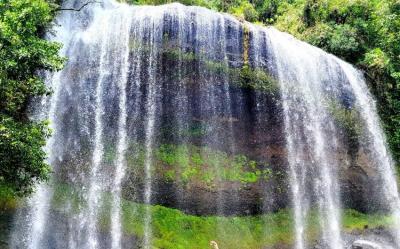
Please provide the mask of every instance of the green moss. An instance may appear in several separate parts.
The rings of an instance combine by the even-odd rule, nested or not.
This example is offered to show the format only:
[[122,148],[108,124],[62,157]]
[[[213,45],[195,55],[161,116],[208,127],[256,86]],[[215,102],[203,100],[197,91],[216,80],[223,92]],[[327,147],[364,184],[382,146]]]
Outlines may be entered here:
[[279,85],[277,80],[267,73],[264,69],[256,68],[251,68],[245,65],[241,69],[237,70],[236,75],[238,76],[237,81],[238,85],[241,87],[249,88],[257,90],[271,94],[277,94],[279,91]]
[[[122,212],[123,232],[128,236],[134,236],[140,243],[144,236],[144,224],[147,210],[151,215],[151,226],[153,234],[152,240],[154,248],[172,249],[181,248],[201,249],[208,248],[211,240],[216,240],[221,248],[239,248],[250,249],[293,245],[293,220],[290,209],[283,209],[278,212],[254,216],[229,217],[209,216],[195,216],[186,214],[178,210],[159,206],[153,206],[122,200]],[[343,229],[348,232],[355,230],[361,230],[367,227],[372,228],[381,226],[388,227],[393,223],[390,217],[378,214],[365,214],[352,210],[344,210],[342,217]],[[52,206],[62,212],[66,212],[65,205],[70,199],[77,200],[76,194],[67,184],[56,187],[55,198]],[[111,194],[103,193],[103,204],[99,216],[100,228],[106,232],[110,226]],[[314,241],[320,234],[319,224],[320,220],[316,210],[312,210],[307,219],[306,237],[310,241]],[[69,210],[73,215],[80,209]]]
[[333,100],[328,103],[328,110],[334,119],[340,127],[344,130],[351,141],[356,142],[360,136],[362,132],[362,125],[361,127],[362,121],[360,120],[359,113],[353,108],[347,108],[342,105],[336,101]]
[[243,155],[229,155],[226,153],[206,147],[199,147],[191,145],[183,145],[163,144],[157,149],[155,154],[156,160],[156,166],[159,170],[164,172],[164,177],[169,180],[173,181],[178,179],[184,183],[193,182],[200,182],[205,183],[208,187],[213,187],[215,183],[222,181],[227,181],[240,182],[244,184],[249,183],[254,183],[260,180],[268,180],[272,172],[267,168],[267,164],[259,165],[254,161],[249,159]]
[[202,137],[206,135],[207,133],[207,127],[200,122],[199,123],[191,124],[193,125],[186,130],[179,131],[176,133],[182,135],[180,136],[195,137]]
[[115,146],[111,146],[112,143],[107,143],[104,149],[104,162],[108,164],[112,164],[116,159],[116,150]]
[[171,60],[174,60],[179,59],[185,61],[193,61],[198,58],[195,53],[191,52],[184,52],[181,50],[177,48],[165,48],[167,49],[163,49],[163,55],[167,58]]
[[250,31],[248,26],[247,25],[243,25],[243,58],[244,66],[248,66],[249,64],[249,55],[250,37]]
[[[236,182],[241,183],[241,187],[246,187],[246,185],[262,181],[267,181],[271,178],[273,173],[267,162],[262,161],[258,162],[250,159],[244,155],[238,154],[231,155],[227,153],[208,147],[201,147],[189,144],[162,144],[153,149],[152,168],[152,175],[163,178],[168,181],[174,182],[175,181],[183,184],[200,185],[205,188],[214,189],[220,184],[228,182]],[[135,143],[131,143],[128,149],[126,155],[129,174],[135,178],[142,179],[144,169],[146,150],[143,144]],[[106,145],[105,162],[114,162],[116,150]]]
[[234,86],[238,87],[249,88],[256,90],[273,94],[277,93],[279,90],[279,85],[277,80],[269,74],[267,73],[265,69],[259,68],[253,68],[248,65],[248,55],[245,47],[244,58],[245,62],[243,66],[239,68],[230,67],[226,64],[218,61],[213,61],[208,59],[204,56],[200,55],[196,55],[193,53],[184,53],[179,50],[168,50],[164,52],[169,59],[172,60],[180,59],[186,62],[190,62],[196,60],[200,61],[200,66],[204,67],[206,71],[216,74],[225,74],[229,79],[229,83]]
[[[189,65],[193,63],[200,67],[198,71],[204,71],[210,74],[223,76],[228,78],[231,85],[237,87],[249,88],[271,94],[276,94],[279,90],[279,85],[277,80],[273,77],[263,68],[254,68],[249,66],[248,44],[249,40],[249,32],[244,25],[244,49],[243,58],[244,62],[242,67],[230,67],[227,63],[210,59],[206,52],[195,53],[191,52],[185,52],[180,49],[175,40],[168,40],[171,38],[164,36],[163,48],[159,51],[161,56],[165,59],[171,62],[177,61],[184,62],[185,65]],[[130,42],[131,50],[139,50],[143,53],[148,53],[151,49],[146,45],[145,45],[133,39]],[[189,77],[192,75],[182,75],[184,70],[179,71],[179,75],[175,70],[171,72],[170,77],[182,77],[180,78]],[[195,74],[194,70],[188,70],[187,74]]]
[[[239,154],[233,155],[207,147],[202,147],[186,144],[177,145],[173,144],[162,144],[154,149],[152,173],[160,175],[169,181],[177,181],[186,184],[200,184],[211,189],[221,182],[239,182],[244,185],[261,181],[268,181],[272,174],[266,162],[257,162]],[[145,148],[140,144],[131,144],[127,152],[127,162],[133,174],[141,174],[142,172],[145,159]]]

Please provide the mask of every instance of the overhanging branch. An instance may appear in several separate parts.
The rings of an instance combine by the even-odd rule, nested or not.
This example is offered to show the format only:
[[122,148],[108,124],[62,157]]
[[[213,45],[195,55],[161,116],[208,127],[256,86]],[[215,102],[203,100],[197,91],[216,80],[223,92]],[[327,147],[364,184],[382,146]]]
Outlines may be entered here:
[[95,3],[101,3],[97,1],[89,1],[85,3],[77,9],[73,8],[59,8],[55,10],[57,11],[80,11],[85,7],[90,4]]

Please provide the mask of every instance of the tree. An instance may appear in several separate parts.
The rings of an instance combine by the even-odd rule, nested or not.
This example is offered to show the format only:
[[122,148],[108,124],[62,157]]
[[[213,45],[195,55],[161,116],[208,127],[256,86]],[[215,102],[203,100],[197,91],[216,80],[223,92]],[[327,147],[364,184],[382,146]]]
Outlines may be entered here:
[[0,185],[18,195],[25,195],[31,193],[36,182],[46,180],[50,172],[50,167],[45,161],[46,155],[43,149],[46,139],[50,133],[46,122],[33,121],[28,118],[27,111],[31,98],[51,93],[42,80],[37,74],[42,70],[54,71],[62,68],[64,60],[58,54],[61,45],[44,39],[45,32],[51,27],[57,5],[52,2],[44,0],[2,0],[0,4],[0,59],[0,106]]

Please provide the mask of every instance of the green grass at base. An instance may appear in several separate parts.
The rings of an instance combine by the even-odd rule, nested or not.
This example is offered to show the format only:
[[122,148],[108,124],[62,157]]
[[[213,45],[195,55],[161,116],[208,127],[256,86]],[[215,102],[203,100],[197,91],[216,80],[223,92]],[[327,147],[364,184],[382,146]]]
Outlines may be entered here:
[[386,215],[378,214],[369,214],[361,213],[355,210],[349,209],[347,209],[342,216],[342,225],[344,230],[349,232],[355,230],[361,230],[367,228],[374,228],[383,226],[384,227],[389,227],[395,224],[392,217]]
[[[283,209],[277,212],[254,216],[235,216],[231,217],[209,216],[197,216],[186,214],[176,209],[155,205],[145,205],[122,199],[122,211],[123,233],[127,236],[133,236],[139,244],[144,236],[144,227],[146,214],[148,211],[151,215],[152,244],[154,249],[201,249],[210,248],[209,244],[211,240],[217,241],[221,249],[239,249],[290,248],[294,240],[293,221],[290,209]],[[342,225],[345,232],[383,226],[388,227],[392,225],[391,217],[379,214],[368,214],[360,213],[354,210],[347,209],[342,211]],[[78,193],[66,184],[58,184],[55,188],[52,205],[54,210],[64,215],[76,215],[79,210],[85,210],[86,203],[75,194]],[[105,232],[109,230],[111,219],[111,204],[112,196],[108,193],[103,193],[103,204],[99,211],[99,219],[100,229]],[[317,214],[316,210],[312,210],[307,220],[308,225],[306,231],[307,240],[311,242],[318,238],[320,231],[319,224],[320,220]],[[9,200],[9,195],[0,195],[0,197]],[[65,206],[73,207],[66,211]]]
[[[294,240],[293,231],[293,222],[290,209],[283,209],[278,212],[255,216],[226,217],[210,216],[195,216],[186,214],[178,210],[160,206],[148,206],[128,201],[123,201],[123,221],[124,233],[134,235],[140,239],[143,237],[143,227],[146,210],[148,208],[152,218],[151,226],[153,233],[153,244],[154,248],[173,249],[195,249],[210,248],[208,243],[212,240],[217,241],[220,247],[226,249],[248,249],[271,248],[278,245],[283,248],[290,247]],[[361,230],[366,227],[371,228],[382,226],[390,226],[392,222],[391,218],[387,216],[376,214],[366,214],[360,213],[354,210],[344,210],[342,215],[343,227],[344,231],[349,232],[353,230]],[[320,232],[319,225],[319,219],[316,211],[312,211],[308,219],[308,227],[306,231],[307,239],[314,242],[318,237]]]
[[129,234],[134,234],[140,238],[143,236],[143,227],[146,208],[150,209],[152,220],[151,225],[153,233],[153,245],[155,248],[176,249],[190,249],[210,248],[208,243],[212,240],[216,240],[221,248],[237,248],[248,249],[261,248],[267,245],[282,244],[292,244],[292,223],[289,213],[285,210],[272,214],[259,216],[231,217],[227,217],[207,216],[209,217],[187,215],[178,210],[159,206],[147,206],[130,202],[124,202],[123,209],[123,219],[125,232]]

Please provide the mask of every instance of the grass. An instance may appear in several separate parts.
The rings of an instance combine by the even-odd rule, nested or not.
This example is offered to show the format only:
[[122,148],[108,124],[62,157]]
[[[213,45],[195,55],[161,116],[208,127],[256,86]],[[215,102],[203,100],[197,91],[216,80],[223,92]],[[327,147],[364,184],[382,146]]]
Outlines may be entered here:
[[[211,216],[205,217],[188,215],[178,210],[159,206],[148,206],[152,218],[153,244],[154,248],[173,249],[200,249],[209,248],[209,241],[216,240],[221,248],[235,248],[248,249],[261,248],[278,244],[291,244],[293,239],[291,230],[292,222],[289,213],[285,210],[273,214],[258,216],[234,217],[223,217]],[[143,236],[143,228],[146,206],[141,204],[125,201],[123,204],[123,224],[125,233],[137,236],[140,240]]]
[[[133,236],[140,244],[144,236],[144,226],[147,209],[151,215],[151,226],[153,233],[152,241],[154,249],[199,249],[210,248],[209,241],[216,240],[222,249],[232,249],[289,248],[293,243],[293,221],[290,209],[283,209],[278,212],[255,216],[226,217],[212,216],[195,216],[186,214],[178,210],[157,205],[144,205],[122,199],[123,231],[126,236]],[[365,214],[349,209],[343,211],[342,216],[343,229],[347,232],[369,228],[382,227],[389,227],[393,224],[390,217],[378,214]],[[52,205],[54,210],[69,215],[73,215],[85,208],[85,201],[78,197],[80,189],[74,189],[66,184],[56,184]],[[99,211],[100,230],[107,231],[110,227],[111,194],[103,193],[103,204]],[[319,234],[319,219],[316,211],[312,211],[308,218],[307,239],[314,242]],[[0,192],[0,203],[9,203],[11,196],[2,193],[6,190]],[[17,205],[9,205],[8,208],[15,208]],[[66,206],[73,207],[65,210]],[[15,199],[11,203],[17,203]]]
[[[151,226],[153,233],[152,243],[154,249],[199,249],[210,248],[209,243],[212,239],[217,241],[220,247],[226,249],[254,249],[279,247],[277,248],[289,248],[293,242],[293,221],[290,209],[283,209],[278,212],[255,216],[237,216],[231,217],[209,216],[196,216],[186,214],[179,210],[156,205],[148,205],[140,204],[130,201],[122,200],[123,230],[125,235],[134,237],[140,243],[144,236],[144,226],[147,208],[151,215]],[[347,232],[383,226],[388,228],[393,222],[390,217],[378,214],[365,214],[352,210],[344,210],[342,215],[343,229]],[[84,208],[85,203],[77,203],[83,201],[75,197],[76,192],[72,191],[66,184],[61,184],[56,189],[53,204],[54,208],[62,211],[68,202],[76,207],[69,211],[73,214],[80,208]],[[103,204],[100,210],[99,220],[102,231],[107,231],[110,226],[111,195],[106,192],[103,196]],[[318,238],[320,232],[319,225],[320,220],[315,209],[308,216],[307,240],[314,241]]]
[[342,221],[344,230],[349,232],[355,230],[361,230],[366,228],[389,227],[393,225],[393,220],[390,216],[386,216],[381,214],[367,214],[358,212],[354,210],[349,209],[344,211],[344,216],[343,214]]

